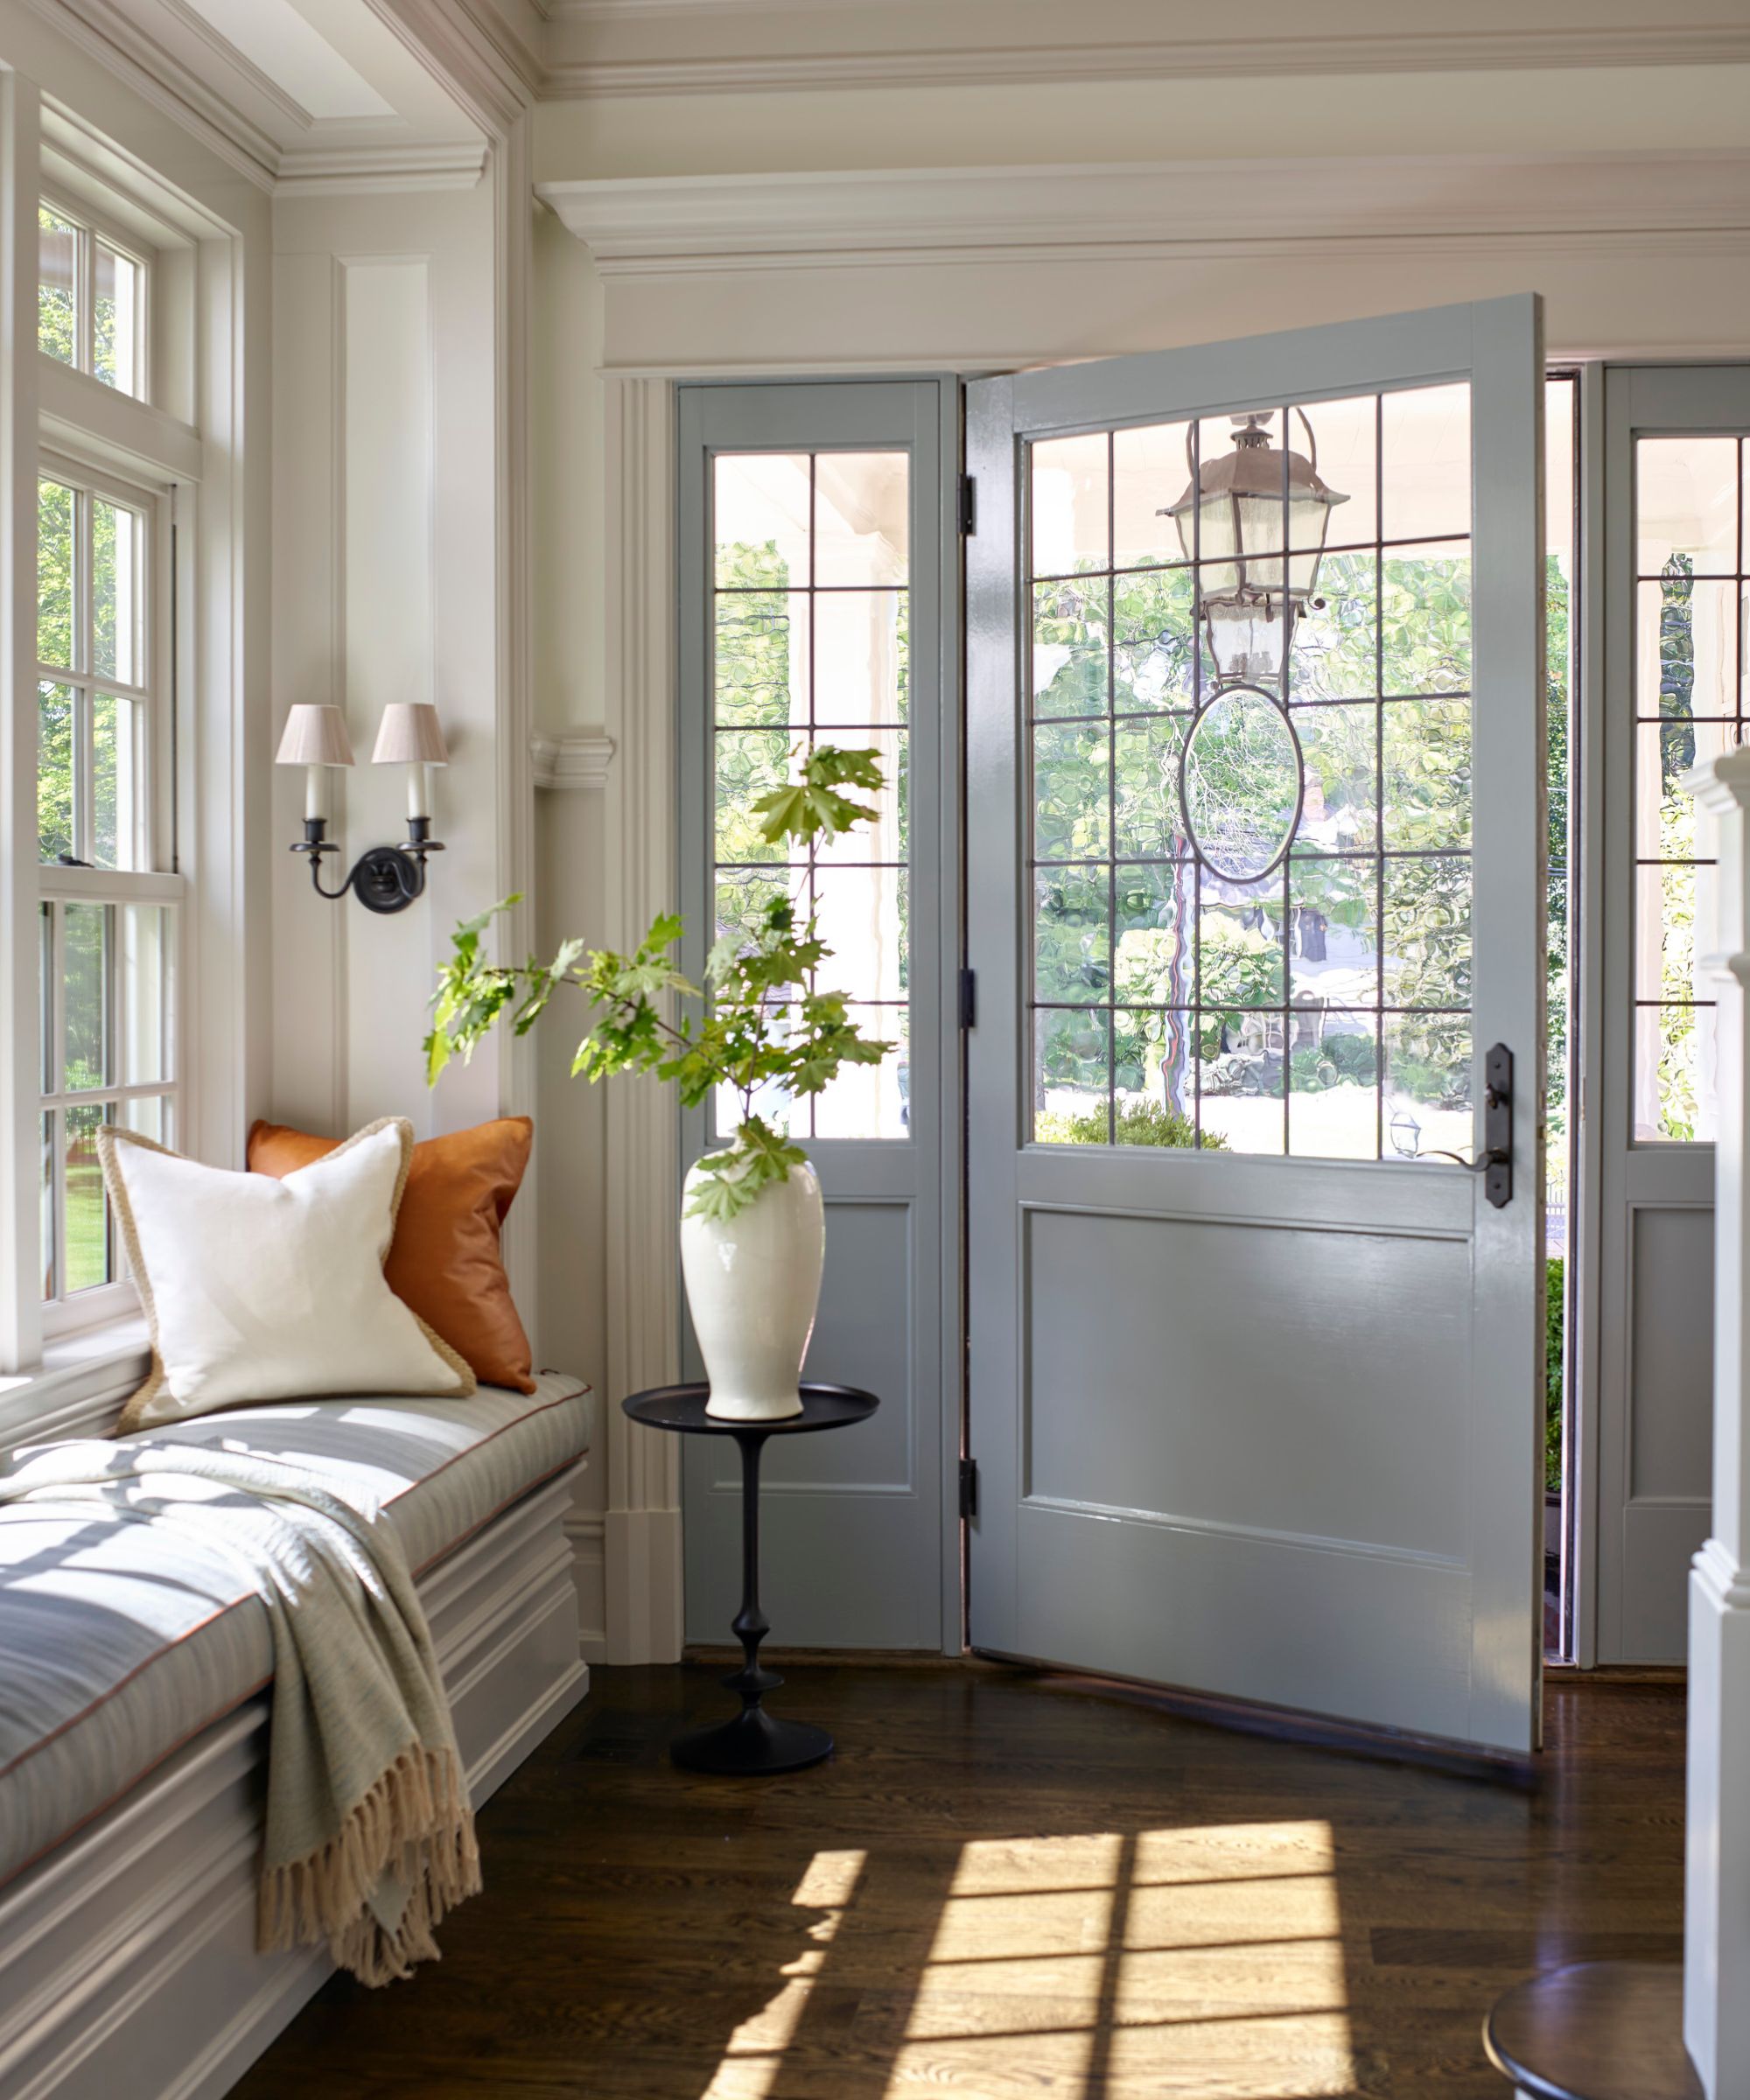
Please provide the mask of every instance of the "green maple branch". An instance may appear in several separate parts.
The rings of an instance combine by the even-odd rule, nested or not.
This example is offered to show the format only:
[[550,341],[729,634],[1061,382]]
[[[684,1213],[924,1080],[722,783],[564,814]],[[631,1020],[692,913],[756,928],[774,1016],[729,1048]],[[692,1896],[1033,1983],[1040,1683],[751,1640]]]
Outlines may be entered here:
[[[878,1065],[895,1045],[865,1038],[848,1015],[845,994],[817,990],[818,972],[833,952],[820,940],[813,914],[798,924],[794,900],[785,895],[764,903],[751,928],[726,932],[712,947],[704,973],[711,998],[703,1016],[672,1021],[662,1009],[668,1001],[707,997],[676,968],[671,955],[684,929],[676,914],[659,915],[632,954],[587,949],[580,940],[566,940],[549,963],[494,964],[485,955],[485,937],[494,916],[519,900],[512,897],[455,929],[452,957],[439,971],[431,1032],[425,1038],[428,1083],[434,1084],[453,1056],[464,1059],[502,1020],[520,1037],[533,1028],[561,988],[582,992],[594,1017],[572,1058],[571,1073],[595,1082],[621,1072],[646,1072],[678,1088],[683,1105],[695,1108],[724,1086],[738,1097],[740,1117],[732,1144],[702,1161],[689,1211],[718,1220],[732,1217],[806,1156],[753,1110],[760,1090],[776,1082],[797,1096],[822,1092],[845,1064]],[[822,746],[802,754],[798,777],[754,804],[765,842],[830,840],[876,816],[876,809],[844,791],[878,792],[884,781],[876,752]]]

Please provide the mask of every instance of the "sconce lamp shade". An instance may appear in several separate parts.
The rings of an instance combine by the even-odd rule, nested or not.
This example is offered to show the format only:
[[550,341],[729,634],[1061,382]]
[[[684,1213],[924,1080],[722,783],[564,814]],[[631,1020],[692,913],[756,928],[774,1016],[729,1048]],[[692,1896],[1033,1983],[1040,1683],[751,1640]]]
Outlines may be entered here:
[[275,762],[283,765],[352,766],[355,762],[344,715],[337,705],[299,704],[290,708]]
[[448,752],[436,707],[430,703],[388,704],[384,710],[373,753],[373,764],[448,765]]

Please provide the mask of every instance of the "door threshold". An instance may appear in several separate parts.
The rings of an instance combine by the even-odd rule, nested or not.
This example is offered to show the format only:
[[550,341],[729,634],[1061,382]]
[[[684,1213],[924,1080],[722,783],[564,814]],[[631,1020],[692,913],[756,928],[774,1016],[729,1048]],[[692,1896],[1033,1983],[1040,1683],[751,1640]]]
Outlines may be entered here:
[[1032,1672],[1044,1689],[1120,1698],[1186,1720],[1306,1747],[1406,1764],[1530,1789],[1541,1783],[1537,1761],[1532,1755],[1491,1750],[1440,1737],[1331,1718],[1258,1702],[1104,1674],[1074,1670],[1057,1664],[981,1649],[972,1652],[981,1659]]

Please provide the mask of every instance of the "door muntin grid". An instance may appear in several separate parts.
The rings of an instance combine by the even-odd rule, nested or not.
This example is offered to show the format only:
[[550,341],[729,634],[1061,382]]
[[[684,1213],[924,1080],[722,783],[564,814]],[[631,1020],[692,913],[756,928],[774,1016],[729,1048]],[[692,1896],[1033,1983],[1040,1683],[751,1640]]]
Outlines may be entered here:
[[[1036,440],[1026,448],[1029,622],[1026,655],[1033,1141],[1192,1145],[1299,1156],[1398,1159],[1471,1148],[1469,388],[1451,384],[1303,404],[1317,434],[1320,473],[1350,500],[1333,514],[1314,602],[1301,615],[1278,678],[1258,699],[1289,726],[1300,759],[1301,799],[1286,848],[1270,872],[1236,881],[1200,852],[1178,788],[1185,745],[1223,689],[1194,625],[1199,562],[1186,560],[1164,508],[1210,446],[1232,443],[1228,416]],[[1284,550],[1291,576],[1310,551],[1291,522]],[[1263,408],[1278,433],[1303,403]]]
[[[822,988],[844,991],[864,1033],[897,1045],[878,1067],[850,1067],[820,1096],[755,1098],[754,1111],[802,1140],[909,1137],[909,663],[911,457],[892,447],[719,452],[711,460],[712,614],[710,636],[715,938],[747,926],[767,901],[787,894],[802,913],[815,912],[832,957],[819,974]],[[754,802],[789,777],[800,751],[824,743],[876,750],[885,778],[874,823],[781,858],[760,837]],[[712,1105],[713,1138],[732,1132],[739,1103],[728,1093]]]
[[1681,786],[1685,774],[1745,740],[1747,620],[1750,617],[1750,551],[1746,551],[1749,438],[1726,434],[1636,437],[1634,443],[1634,1039],[1631,1138],[1637,1144],[1703,1142],[1715,1136],[1714,1000],[1701,966],[1713,920],[1718,843],[1714,821]]

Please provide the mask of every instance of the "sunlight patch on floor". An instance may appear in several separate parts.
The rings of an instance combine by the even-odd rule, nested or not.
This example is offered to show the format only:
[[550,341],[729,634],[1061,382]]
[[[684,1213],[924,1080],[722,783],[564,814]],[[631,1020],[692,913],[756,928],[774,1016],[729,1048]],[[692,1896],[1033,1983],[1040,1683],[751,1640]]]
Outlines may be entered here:
[[889,2100],[941,2084],[990,2099],[1043,2090],[1069,2100],[1093,2087],[1108,2095],[1197,2094],[1200,2100],[1284,2100],[1354,2090],[1332,1830],[1323,1821],[1145,1830],[1130,1840],[1109,1832],[1039,1840],[980,1840],[963,1848],[886,2087]]
[[805,1928],[812,1943],[783,1968],[784,1983],[766,2006],[734,2030],[724,2054],[700,2100],[766,2100],[805,2009],[812,1986],[867,1860],[863,1850],[840,1850],[815,1853],[791,1898],[792,1904],[818,1912]]
[[1355,2087],[1333,1834],[1327,1823],[1307,1821],[974,1840],[960,1847],[935,1914],[851,1914],[868,1861],[864,1851],[822,1851],[812,1858],[791,1898],[808,1916],[802,1950],[784,1964],[780,1986],[760,2011],[738,2025],[702,2100],[769,2100],[816,1987],[831,1978],[851,1924],[862,1923],[859,1948],[914,1936],[918,1969],[893,1980],[910,1995],[888,2068],[887,2100],[942,2087],[991,2100],[1022,2095],[1076,2100],[1094,2091],[1115,2100],[1171,2094],[1204,2100],[1292,2100],[1354,2092]]

